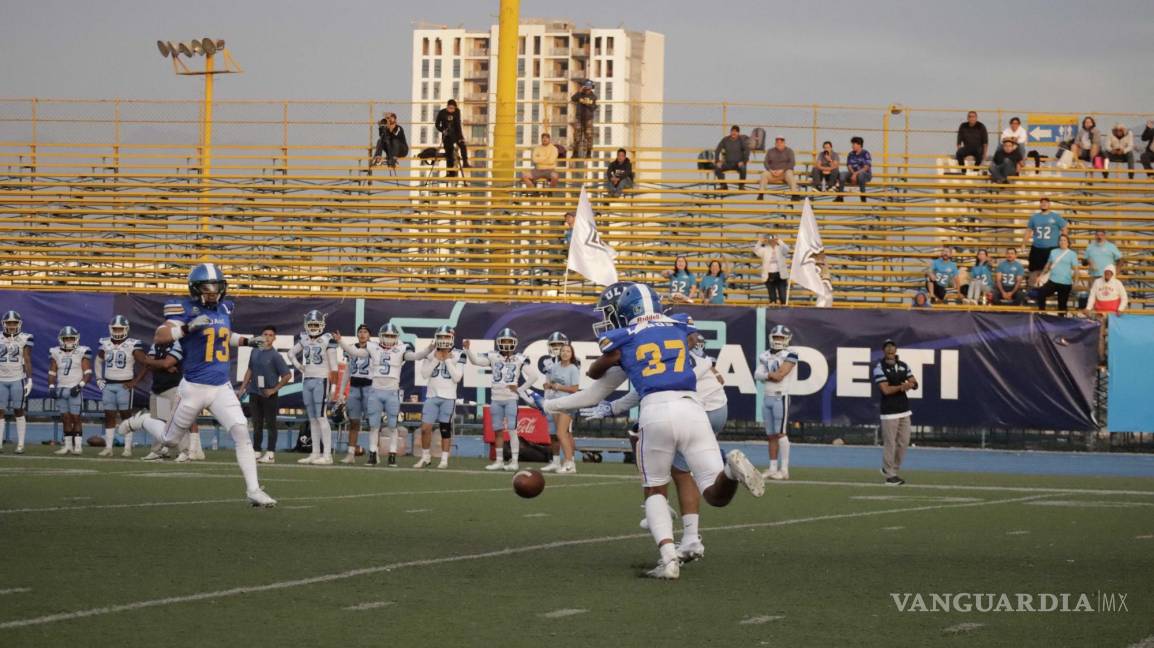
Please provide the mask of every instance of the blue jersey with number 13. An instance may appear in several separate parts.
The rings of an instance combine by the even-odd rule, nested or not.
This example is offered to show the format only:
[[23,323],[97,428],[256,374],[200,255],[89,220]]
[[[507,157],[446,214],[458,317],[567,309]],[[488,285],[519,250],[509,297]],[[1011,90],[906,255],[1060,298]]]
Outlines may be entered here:
[[691,324],[666,317],[661,317],[653,320],[606,332],[598,341],[603,354],[618,349],[621,353],[620,365],[627,373],[631,383],[642,398],[651,393],[666,391],[680,391],[695,392],[697,381],[689,355],[687,336],[694,330]]
[[184,300],[171,302],[164,307],[165,320],[186,324],[202,314],[212,319],[212,324],[202,330],[189,333],[180,340],[184,353],[181,367],[185,380],[198,384],[217,386],[230,383],[231,373],[231,304],[226,302],[213,307],[205,307],[197,300],[189,298]]

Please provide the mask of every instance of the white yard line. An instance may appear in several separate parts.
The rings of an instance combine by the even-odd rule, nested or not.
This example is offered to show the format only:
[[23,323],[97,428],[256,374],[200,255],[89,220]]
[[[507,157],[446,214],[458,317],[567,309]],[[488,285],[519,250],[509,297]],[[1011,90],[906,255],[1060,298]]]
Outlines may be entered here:
[[759,625],[780,620],[785,618],[784,616],[776,615],[762,615],[758,616],[749,617],[738,622],[739,625]]
[[[651,538],[649,532],[548,542],[477,553],[453,555],[393,563],[291,580],[147,600],[7,621],[0,624],[0,630],[42,625],[150,608],[196,602],[322,584],[402,569],[488,559],[562,548]],[[1035,495],[970,503],[930,505],[826,515],[714,527],[707,528],[711,532],[779,527],[826,521],[870,517],[881,515],[977,507],[1025,502],[1046,496]]]
[[539,615],[542,617],[551,619],[564,618],[589,612],[585,609],[577,609],[567,608],[565,609],[561,609]]
[[974,622],[966,622],[951,626],[943,629],[943,634],[961,634],[971,632],[985,626],[987,624]]
[[[180,500],[113,504],[101,504],[12,509],[0,509],[0,516],[16,514],[103,510],[217,504],[237,504],[246,501],[239,499],[230,499]],[[511,487],[503,486],[498,488],[454,489],[375,492],[327,496],[313,496],[282,498],[278,502],[336,501],[369,498],[407,496],[501,492],[511,491]],[[566,488],[584,488],[611,485],[620,485],[619,481],[604,481],[579,484],[557,484],[550,486],[551,489]]]
[[376,601],[372,602],[367,602],[342,608],[343,610],[350,611],[360,611],[378,609],[390,606],[394,604],[392,601]]
[[13,594],[24,593],[32,591],[31,588],[23,587],[17,587],[15,588],[0,589],[0,595],[8,595]]

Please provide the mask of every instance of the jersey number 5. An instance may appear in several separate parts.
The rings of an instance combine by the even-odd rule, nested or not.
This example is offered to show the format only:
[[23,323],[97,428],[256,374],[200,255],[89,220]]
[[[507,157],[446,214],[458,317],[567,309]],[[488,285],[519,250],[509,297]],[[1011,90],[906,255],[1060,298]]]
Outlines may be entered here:
[[[647,377],[661,374],[666,372],[667,366],[662,360],[662,348],[654,343],[645,343],[636,348],[636,361],[647,363],[642,372],[642,376]],[[664,340],[663,345],[666,350],[677,350],[678,353],[674,365],[674,371],[679,373],[684,370],[686,353],[686,346],[684,340]]]
[[211,363],[215,360],[221,362],[229,362],[230,358],[230,333],[229,329],[223,327],[218,329],[209,327],[204,330],[206,338],[204,360],[207,363]]

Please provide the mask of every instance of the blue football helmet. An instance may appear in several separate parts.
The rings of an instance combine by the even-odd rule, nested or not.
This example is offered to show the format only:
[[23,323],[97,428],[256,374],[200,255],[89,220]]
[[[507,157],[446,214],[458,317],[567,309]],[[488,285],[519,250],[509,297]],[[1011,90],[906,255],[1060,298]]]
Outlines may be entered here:
[[58,340],[60,348],[64,351],[71,351],[75,349],[79,342],[80,336],[78,330],[71,326],[65,326],[60,331],[58,335]]
[[318,310],[313,309],[306,313],[304,317],[304,328],[307,334],[311,337],[318,337],[324,332],[325,326],[325,315]]
[[446,324],[438,327],[434,334],[435,348],[441,350],[452,350],[455,340],[455,333],[454,328]]
[[14,337],[21,332],[22,324],[22,318],[20,314],[13,309],[4,313],[2,318],[3,324],[3,330],[4,334],[10,337]]
[[129,320],[124,315],[116,315],[110,322],[108,328],[111,340],[120,343],[128,337],[130,326]]
[[780,351],[785,349],[789,346],[793,334],[791,330],[786,326],[779,324],[773,327],[769,334],[769,341],[770,349],[774,351]]
[[381,326],[378,333],[379,343],[383,348],[391,348],[396,345],[402,332],[399,327],[391,322]]
[[595,314],[599,317],[599,321],[593,324],[594,335],[600,337],[606,331],[625,326],[625,322],[618,317],[618,302],[627,289],[635,283],[626,281],[616,283],[609,286],[601,293],[595,306]]
[[661,315],[663,311],[659,295],[653,287],[647,284],[636,283],[626,289],[619,299],[617,305],[617,316],[627,324],[631,324],[641,318],[646,318]]
[[558,330],[549,335],[547,342],[550,357],[559,358],[562,348],[570,343],[568,336]]
[[227,280],[214,263],[206,263],[195,266],[190,272],[188,278],[188,285],[189,293],[194,299],[198,299],[203,306],[215,306],[224,299],[227,291]]
[[510,328],[506,327],[499,332],[495,339],[495,344],[498,352],[510,354],[516,350],[519,340],[516,332]]

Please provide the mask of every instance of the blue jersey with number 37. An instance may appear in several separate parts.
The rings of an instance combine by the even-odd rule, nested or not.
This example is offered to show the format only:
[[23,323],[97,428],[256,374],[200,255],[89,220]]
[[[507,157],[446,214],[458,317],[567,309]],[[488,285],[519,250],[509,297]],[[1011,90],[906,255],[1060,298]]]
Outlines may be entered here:
[[216,386],[228,384],[231,378],[231,319],[232,305],[226,302],[213,307],[205,307],[192,298],[166,304],[164,310],[165,320],[186,324],[202,314],[212,319],[212,324],[202,330],[189,333],[180,340],[184,355],[180,365],[185,379],[192,383]]
[[618,349],[621,353],[620,364],[627,373],[631,383],[642,398],[651,393],[666,391],[695,392],[697,381],[690,358],[687,335],[695,330],[691,324],[681,320],[663,317],[607,332],[598,340],[603,354]]

